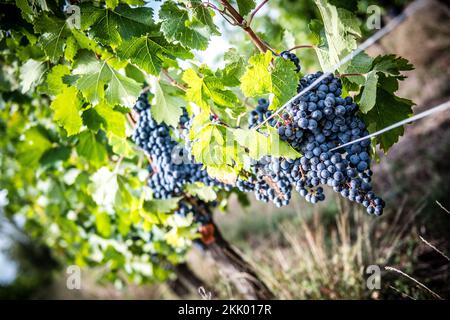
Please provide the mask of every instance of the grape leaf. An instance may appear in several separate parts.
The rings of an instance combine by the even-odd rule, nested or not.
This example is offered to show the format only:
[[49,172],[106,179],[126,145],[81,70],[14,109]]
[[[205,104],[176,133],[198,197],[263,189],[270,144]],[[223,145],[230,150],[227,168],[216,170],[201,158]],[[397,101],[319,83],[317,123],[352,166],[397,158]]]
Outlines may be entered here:
[[83,123],[92,131],[96,133],[101,129],[102,125],[106,127],[106,124],[104,119],[99,115],[95,109],[96,108],[89,108],[85,110],[84,110],[82,114]]
[[193,12],[198,21],[200,21],[203,25],[207,26],[212,34],[216,35],[220,35],[220,33],[217,27],[214,23],[211,14],[211,10],[205,6],[201,0],[190,0],[190,3],[193,10]]
[[187,58],[191,58],[194,56],[179,45],[169,44],[162,35],[157,34],[155,35],[147,35],[125,41],[118,47],[117,52],[118,56],[123,59],[127,59],[137,66],[141,68],[148,73],[155,75],[158,75],[161,70],[165,58],[166,59],[173,60],[177,57],[186,59]]
[[224,84],[217,77],[212,74],[208,74],[201,77],[192,69],[187,69],[183,74],[182,78],[189,86],[186,92],[186,98],[196,104],[201,108],[209,110],[210,106],[209,102],[212,100],[215,104],[225,107],[233,107],[238,101],[236,96],[231,90],[226,90]]
[[225,165],[217,165],[215,166],[211,165],[207,167],[207,172],[209,176],[218,180],[226,184],[229,184],[234,185],[236,182],[238,175],[236,171],[232,167]]
[[103,118],[104,128],[105,132],[111,133],[118,137],[125,138],[126,136],[125,132],[125,128],[126,120],[125,115],[120,112],[114,110],[108,105],[103,102],[101,102],[94,108],[98,115]]
[[129,141],[126,138],[120,137],[112,133],[108,133],[110,134],[107,134],[109,144],[111,145],[113,152],[117,154],[126,158],[132,158],[138,154],[134,148],[134,145]]
[[271,93],[275,96],[271,104],[271,108],[274,109],[289,100],[297,92],[298,80],[298,75],[293,68],[291,62],[280,58],[275,60],[275,65],[273,69],[270,65],[272,58],[272,53],[269,51],[264,54],[259,54],[251,57],[249,61],[250,65],[240,80],[241,82],[241,89],[245,96],[250,97],[255,97]]
[[239,55],[235,55],[230,51],[225,54],[225,59],[229,62],[223,69],[216,71],[216,76],[221,79],[222,83],[226,86],[231,87],[240,86],[240,79],[245,71],[245,63],[243,58]]
[[69,158],[71,153],[71,149],[67,147],[63,146],[57,146],[46,151],[42,156],[39,161],[41,165],[46,166],[51,165],[58,161],[65,161]]
[[110,9],[114,9],[118,6],[119,2],[119,0],[105,0],[106,8]]
[[295,159],[299,158],[301,155],[296,151],[287,143],[281,140],[280,139],[276,129],[270,128],[266,135],[255,130],[243,129],[234,129],[234,134],[237,142],[248,150],[251,158],[258,160],[267,155],[271,156]]
[[405,78],[401,75],[401,71],[409,71],[414,69],[413,65],[408,62],[405,58],[399,57],[393,54],[387,54],[389,55],[384,55],[376,57],[373,61],[373,67],[372,69],[377,71],[382,72],[388,75],[396,76],[398,79],[402,80]]
[[15,2],[17,6],[21,9],[22,17],[28,21],[28,22],[32,22],[36,17],[38,10],[38,6],[42,11],[49,11],[49,9],[46,1],[44,0],[16,0]]
[[119,45],[123,39],[128,40],[135,36],[140,36],[148,32],[151,32],[154,26],[153,18],[153,9],[148,7],[139,7],[133,8],[123,4],[119,5],[113,10],[94,6],[90,4],[81,4],[81,30],[88,30],[89,34],[102,43],[114,47]]
[[37,61],[32,59],[28,59],[20,68],[20,74],[19,76],[20,80],[21,92],[26,93],[30,91],[35,89],[41,82],[47,69],[47,66],[44,61]]
[[208,42],[208,38],[207,38],[194,28],[188,27],[191,23],[188,11],[178,6],[172,1],[166,1],[161,7],[159,14],[159,18],[161,19],[161,30],[168,41],[178,41],[185,47],[203,50],[207,49]]
[[66,45],[64,51],[64,58],[69,61],[72,62],[73,62],[78,51],[79,47],[77,41],[74,36],[69,36],[66,40]]
[[255,8],[256,4],[255,0],[236,0],[238,7],[239,12],[242,16],[246,16],[248,14]]
[[346,9],[350,11],[356,11],[358,8],[358,1],[356,0],[329,0],[329,2],[333,5],[337,7]]
[[366,54],[366,53],[362,52],[352,58],[352,60],[345,64],[342,68],[346,73],[355,74],[363,74],[360,76],[350,76],[345,78],[353,84],[357,84],[359,86],[364,85],[367,80],[367,73],[369,73],[372,68],[373,60],[375,60]]
[[[387,91],[381,87],[377,87],[377,100],[375,106],[366,114],[362,114],[363,118],[366,122],[372,124],[367,127],[370,133],[380,130],[399,121],[406,119],[412,114],[412,108],[413,102],[409,100],[400,98]],[[386,153],[392,145],[398,141],[399,137],[405,132],[403,127],[399,127],[376,137],[376,142]]]
[[234,165],[235,167],[239,166],[236,144],[232,131],[221,126],[209,123],[201,129],[192,144],[192,153],[196,160],[206,166]]
[[299,76],[292,66],[291,62],[284,59],[280,58],[275,60],[275,67],[271,75],[272,85],[272,93],[274,94],[274,98],[271,104],[271,108],[274,109],[282,105],[286,102],[296,94],[299,81]]
[[35,165],[39,161],[41,157],[47,150],[51,148],[52,144],[51,143],[38,127],[32,127],[24,133],[24,139],[20,143],[17,148],[17,158],[20,163],[24,165],[31,166]]
[[70,70],[68,66],[59,64],[55,66],[54,66],[47,75],[46,83],[47,85],[46,90],[47,88],[48,93],[52,95],[56,95],[60,93],[63,89],[67,87],[67,85],[63,82],[63,78],[68,75],[70,74]]
[[152,117],[159,123],[164,122],[169,125],[175,128],[178,127],[179,120],[183,112],[181,108],[185,102],[178,96],[176,91],[167,85],[160,83],[155,77],[152,82],[153,91],[155,95],[154,98],[151,110]]
[[111,220],[109,216],[106,212],[102,212],[94,211],[95,217],[95,225],[98,232],[101,236],[105,238],[109,238],[111,236],[112,232],[112,227]]
[[70,30],[67,25],[65,20],[54,17],[50,17],[45,14],[42,14],[35,20],[34,25],[35,31],[42,34],[39,38],[39,42],[46,54],[52,62],[56,62],[63,54],[64,48],[66,41],[67,37],[71,34]]
[[212,186],[207,186],[202,183],[197,182],[190,184],[186,185],[186,191],[191,195],[199,198],[204,201],[209,202],[216,200],[217,196],[217,195]]
[[87,159],[94,167],[98,167],[105,163],[107,159],[107,151],[105,145],[101,142],[98,141],[96,136],[93,132],[89,131],[83,131],[79,136],[79,141],[76,148],[78,154],[83,157]]
[[96,59],[94,55],[84,53],[78,58],[72,71],[75,81],[72,80],[75,86],[82,92],[84,97],[93,104],[97,104],[104,99],[111,105],[115,105],[120,104],[127,107],[132,107],[141,90],[141,85],[134,80],[121,74],[108,65],[107,61],[101,61]]
[[249,65],[240,80],[241,82],[241,89],[245,96],[249,97],[253,97],[271,92],[272,92],[272,81],[269,68],[272,58],[272,54],[269,50],[264,54],[259,54],[252,56],[249,60]]
[[161,199],[145,201],[143,205],[143,209],[148,212],[151,213],[169,213],[176,209],[178,207],[178,203],[181,198],[179,197],[173,197],[169,199]]
[[412,70],[413,66],[404,58],[397,57],[394,55],[385,55],[383,56],[379,56],[372,60],[371,71],[367,73],[365,82],[360,95],[357,97],[361,112],[366,113],[370,111],[375,105],[378,98],[377,94],[379,86],[383,86],[383,88],[392,94],[398,90],[398,82],[406,78],[400,73],[403,71],[407,71]]
[[78,97],[78,92],[75,87],[65,87],[61,93],[57,95],[50,105],[50,107],[54,112],[54,121],[64,128],[69,136],[79,133],[82,126],[82,120],[80,114],[81,102]]
[[362,90],[361,96],[358,102],[361,112],[366,113],[372,109],[375,105],[377,98],[376,93],[377,95],[378,75],[376,71],[370,71],[366,76],[365,84]]
[[[320,33],[318,32],[319,24],[311,25],[319,41],[316,50],[321,66],[323,70],[328,70],[340,61],[344,57],[357,47],[356,39],[361,36],[361,32],[358,21],[354,14],[347,10],[341,8],[337,8],[331,4],[324,0],[314,0],[322,17],[323,29]],[[345,70],[345,66],[338,69],[343,73]]]

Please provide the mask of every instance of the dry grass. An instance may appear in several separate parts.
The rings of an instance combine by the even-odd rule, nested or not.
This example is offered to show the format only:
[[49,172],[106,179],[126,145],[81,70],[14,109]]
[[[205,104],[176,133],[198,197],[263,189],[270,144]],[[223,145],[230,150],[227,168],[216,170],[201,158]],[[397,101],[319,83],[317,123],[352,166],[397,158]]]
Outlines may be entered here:
[[[400,206],[394,211],[381,218],[375,218],[368,216],[360,210],[341,202],[338,206],[339,214],[334,215],[333,220],[317,210],[310,216],[302,214],[301,208],[294,208],[297,212],[296,218],[285,221],[280,224],[278,232],[271,231],[271,236],[260,234],[248,239],[253,245],[242,250],[247,260],[251,262],[261,277],[273,291],[278,299],[401,299],[434,298],[439,295],[434,296],[415,283],[387,272],[384,267],[388,265],[394,265],[401,269],[410,272],[415,269],[415,262],[420,252],[424,250],[424,243],[419,239],[418,229],[415,225],[417,216],[423,213],[423,207],[412,210]],[[240,298],[228,281],[214,271],[214,264],[202,256],[194,255],[189,259],[195,270],[209,270],[206,278],[209,283],[215,283],[220,298],[229,299]],[[365,271],[368,265],[379,265],[381,272],[381,290],[367,290],[366,281],[368,276]],[[235,225],[240,225],[239,221],[234,221]],[[430,276],[434,273],[430,268],[429,272]]]

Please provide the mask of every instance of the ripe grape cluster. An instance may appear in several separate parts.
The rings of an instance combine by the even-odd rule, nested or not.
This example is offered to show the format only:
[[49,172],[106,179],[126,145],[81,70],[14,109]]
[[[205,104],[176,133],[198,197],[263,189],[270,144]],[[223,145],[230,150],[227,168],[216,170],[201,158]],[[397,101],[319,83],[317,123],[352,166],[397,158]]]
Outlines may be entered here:
[[[144,150],[150,161],[148,168],[149,173],[148,184],[152,191],[154,199],[165,199],[181,195],[186,184],[197,182],[201,182],[209,186],[217,186],[225,188],[223,184],[209,177],[206,171],[202,169],[202,165],[193,163],[187,153],[186,149],[181,147],[170,135],[171,131],[170,127],[163,123],[158,124],[151,116],[150,106],[146,94],[142,94],[138,99],[134,107],[135,111],[139,112],[139,119],[135,131],[133,135],[133,139],[137,146]],[[183,128],[189,121],[186,111],[180,118],[180,127]]]
[[[269,102],[265,99],[259,99],[256,108],[249,113],[248,124],[251,129],[269,118],[268,125],[276,128],[281,139],[287,142],[303,156],[297,159],[291,159],[269,156],[265,156],[252,163],[252,171],[237,179],[235,187],[244,192],[254,192],[257,199],[266,202],[272,202],[278,207],[289,204],[293,189],[312,204],[325,200],[324,185],[329,186],[344,197],[363,205],[369,214],[381,215],[385,204],[383,200],[374,194],[371,183],[372,172],[370,168],[370,140],[364,140],[333,151],[333,148],[369,134],[364,123],[357,115],[358,107],[351,97],[342,97],[342,84],[339,78],[329,75],[311,90],[291,103],[282,114],[272,117],[273,112],[268,110]],[[133,137],[136,144],[145,151],[151,162],[148,168],[150,173],[148,184],[152,190],[154,198],[163,199],[182,195],[184,186],[191,183],[198,182],[230,191],[233,187],[210,178],[200,164],[194,163],[190,150],[189,130],[192,120],[184,109],[178,128],[172,129],[164,123],[158,124],[152,118],[147,97],[144,93],[139,98],[134,109],[141,114]],[[322,73],[305,75],[299,82],[298,92],[312,84]],[[191,204],[181,199],[177,213],[183,215],[193,211]],[[299,59],[293,54],[284,51],[281,56],[292,61],[296,66],[300,71]],[[184,146],[180,146],[172,136],[184,141]],[[217,117],[212,116],[211,121],[220,121]]]
[[[257,199],[264,201],[270,201],[279,206],[289,204],[293,188],[309,202],[316,203],[325,199],[323,185],[327,185],[344,197],[363,205],[369,214],[381,215],[384,207],[384,201],[373,193],[371,184],[370,155],[369,157],[370,140],[365,140],[334,151],[330,150],[340,145],[364,136],[368,134],[365,124],[356,114],[358,107],[351,97],[342,98],[342,85],[340,79],[330,75],[323,80],[312,90],[295,100],[279,118],[269,119],[269,125],[276,127],[281,138],[303,155],[298,159],[293,160],[267,156],[254,163],[255,178],[238,180],[237,187],[242,191],[254,191]],[[259,99],[257,108],[249,114],[249,126],[253,127],[262,122],[273,114],[267,110],[268,104],[264,99]],[[316,80],[323,73],[319,72],[305,76],[301,79],[298,90],[299,92]]]
[[280,55],[281,57],[286,60],[289,60],[295,64],[295,71],[298,72],[301,70],[300,60],[295,54],[288,51],[284,51],[280,53]]

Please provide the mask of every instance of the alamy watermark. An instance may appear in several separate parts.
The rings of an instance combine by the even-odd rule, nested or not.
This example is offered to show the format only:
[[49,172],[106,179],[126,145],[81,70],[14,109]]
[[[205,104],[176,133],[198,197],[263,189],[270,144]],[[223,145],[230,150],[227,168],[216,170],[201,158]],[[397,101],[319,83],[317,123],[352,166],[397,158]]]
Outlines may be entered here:
[[366,279],[366,288],[370,290],[380,290],[381,288],[381,270],[380,266],[376,265],[369,265],[365,270],[365,274],[369,276]]
[[377,30],[381,29],[381,13],[382,11],[380,7],[376,5],[369,5],[367,9],[368,19],[367,17],[366,25],[367,29],[372,30]]
[[66,282],[66,286],[68,290],[80,290],[81,288],[81,268],[75,265],[71,265],[67,267],[66,271],[67,277]]

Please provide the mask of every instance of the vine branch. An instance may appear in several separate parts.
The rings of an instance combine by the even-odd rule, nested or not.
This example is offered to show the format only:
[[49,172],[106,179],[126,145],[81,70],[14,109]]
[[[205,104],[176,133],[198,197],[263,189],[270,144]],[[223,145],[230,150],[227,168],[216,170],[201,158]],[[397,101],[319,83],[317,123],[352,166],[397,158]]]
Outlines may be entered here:
[[313,45],[298,45],[296,46],[295,46],[291,48],[288,50],[287,50],[288,52],[298,49],[309,48],[313,48],[313,49],[317,47]]
[[248,26],[250,26],[254,17],[257,13],[269,0],[263,0],[254,10],[251,14],[250,13],[249,19],[247,23]]
[[185,91],[187,90],[186,87],[178,82],[172,77],[170,75],[166,69],[162,69],[162,72],[166,77],[169,81],[171,85],[172,85],[183,91]]
[[[226,21],[232,25],[237,25],[237,23],[233,17],[227,12],[225,8],[224,9],[220,9],[215,5],[208,1],[201,3],[206,7],[208,7],[219,12]],[[229,20],[230,19],[232,20]]]
[[232,16],[237,25],[239,25],[248,35],[252,41],[259,50],[264,53],[268,50],[269,50],[268,46],[259,38],[250,26],[245,20],[239,12],[226,0],[219,0],[219,1],[227,12]]

